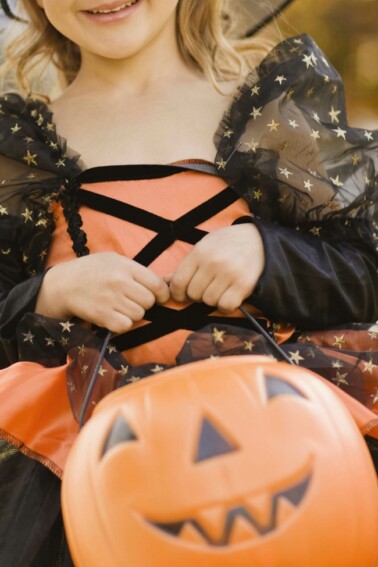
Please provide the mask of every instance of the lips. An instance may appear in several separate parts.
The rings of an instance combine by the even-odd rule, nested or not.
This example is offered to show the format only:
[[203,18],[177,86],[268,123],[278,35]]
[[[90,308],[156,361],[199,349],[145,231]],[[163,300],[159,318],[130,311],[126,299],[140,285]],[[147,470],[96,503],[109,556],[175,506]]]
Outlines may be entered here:
[[130,7],[138,2],[138,0],[129,0],[128,2],[124,2],[120,3],[120,2],[109,4],[105,4],[101,5],[89,10],[86,10],[88,13],[97,15],[98,14],[105,14],[103,15],[109,14],[116,13]]
[[148,520],[151,525],[169,535],[177,538],[181,541],[194,544],[216,546],[225,546],[254,540],[259,537],[269,534],[288,521],[296,512],[306,494],[310,484],[312,474],[308,473],[296,483],[270,495],[248,496],[240,503],[228,507],[224,505],[200,510],[195,518],[186,518],[172,523],[161,523]]
[[115,2],[100,4],[92,8],[86,10],[82,10],[80,14],[84,15],[87,19],[94,21],[92,22],[103,24],[115,22],[122,20],[132,14],[139,6],[143,0],[119,0]]

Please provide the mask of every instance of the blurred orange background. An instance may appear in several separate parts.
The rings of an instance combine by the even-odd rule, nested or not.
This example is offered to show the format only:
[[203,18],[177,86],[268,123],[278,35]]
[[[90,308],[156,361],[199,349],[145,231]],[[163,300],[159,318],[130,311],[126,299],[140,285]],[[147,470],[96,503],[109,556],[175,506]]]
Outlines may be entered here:
[[355,126],[378,129],[378,0],[296,0],[293,4],[278,21],[280,26],[285,34],[293,35],[304,32],[309,33],[325,52],[344,79],[347,98],[347,106],[350,125]]

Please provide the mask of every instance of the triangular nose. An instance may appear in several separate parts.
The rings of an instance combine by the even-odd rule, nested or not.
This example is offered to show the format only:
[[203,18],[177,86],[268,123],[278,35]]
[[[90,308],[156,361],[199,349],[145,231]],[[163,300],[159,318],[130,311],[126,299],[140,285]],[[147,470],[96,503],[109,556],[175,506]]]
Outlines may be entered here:
[[222,455],[236,450],[239,448],[227,440],[211,422],[208,418],[203,418],[201,426],[201,430],[197,453],[195,460],[195,462],[200,462],[210,458]]

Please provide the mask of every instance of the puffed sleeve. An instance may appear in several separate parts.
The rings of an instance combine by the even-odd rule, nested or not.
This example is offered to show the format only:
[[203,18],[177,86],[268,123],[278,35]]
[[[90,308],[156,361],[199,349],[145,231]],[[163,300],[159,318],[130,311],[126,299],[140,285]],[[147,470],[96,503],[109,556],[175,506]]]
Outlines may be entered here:
[[53,137],[53,126],[48,120],[47,106],[37,101],[26,101],[16,94],[8,94],[0,99],[0,337],[2,346],[0,350],[1,366],[17,359],[14,340],[17,324],[25,313],[34,310],[36,300],[44,274],[44,265],[54,223],[51,207],[64,180],[59,170],[60,165],[64,163],[60,154],[64,150]]
[[284,41],[270,53],[239,91],[216,136],[218,151],[216,160],[219,172],[232,183],[249,204],[264,243],[266,262],[265,269],[251,301],[273,319],[289,321],[303,328],[318,328],[350,322],[374,321],[378,318],[377,229],[378,201],[377,167],[378,161],[378,133],[367,129],[350,128],[347,122],[344,91],[341,78],[312,39],[305,35]]

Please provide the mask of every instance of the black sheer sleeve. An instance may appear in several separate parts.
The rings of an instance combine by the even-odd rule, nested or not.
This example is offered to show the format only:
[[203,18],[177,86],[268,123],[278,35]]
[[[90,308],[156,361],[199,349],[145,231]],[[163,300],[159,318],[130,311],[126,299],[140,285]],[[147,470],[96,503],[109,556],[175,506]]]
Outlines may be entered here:
[[30,99],[25,100],[15,94],[8,94],[0,99],[0,338],[2,342],[0,365],[4,366],[16,357],[14,341],[17,324],[27,311],[33,311],[44,273],[44,265],[54,223],[51,206],[66,178],[74,174],[77,167],[75,160],[65,157],[66,147],[57,137],[46,106],[41,102]]
[[377,176],[378,152],[378,132],[350,128],[347,123],[343,85],[339,76],[312,40],[305,35],[282,42],[272,51],[246,83],[240,89],[216,136],[218,146],[217,163],[219,172],[233,184],[248,203],[263,239],[266,255],[266,267],[251,301],[272,318],[288,321],[307,329],[324,327],[355,321],[375,321],[378,317],[378,263],[377,242],[378,190]]

